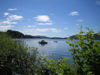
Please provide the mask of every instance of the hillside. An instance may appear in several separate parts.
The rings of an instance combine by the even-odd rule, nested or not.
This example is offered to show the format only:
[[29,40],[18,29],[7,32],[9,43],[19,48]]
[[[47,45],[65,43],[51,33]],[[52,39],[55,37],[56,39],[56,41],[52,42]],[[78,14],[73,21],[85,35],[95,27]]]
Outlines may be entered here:
[[[29,35],[25,35],[22,33],[18,31],[9,30],[6,32],[0,32],[1,33],[3,33],[8,35],[13,38],[41,38],[54,39],[65,39],[67,38],[56,37],[52,37],[40,36],[35,36]],[[97,40],[100,40],[100,36],[96,34],[94,34],[94,38]],[[75,38],[73,39],[79,39],[75,36],[77,35],[72,35],[74,36],[70,36],[70,40],[71,39]],[[87,35],[82,35],[85,36]]]
[[[95,40],[100,40],[100,36],[99,35],[98,36],[96,32],[94,35]],[[74,36],[70,36],[70,39],[79,39],[75,36],[77,35],[72,35]],[[87,35],[82,35],[85,36]]]
[[0,32],[1,35],[1,33],[9,35],[11,38],[47,38],[49,37],[43,36],[35,36],[29,35],[25,35],[22,33],[18,31],[10,30],[6,31],[8,32]]

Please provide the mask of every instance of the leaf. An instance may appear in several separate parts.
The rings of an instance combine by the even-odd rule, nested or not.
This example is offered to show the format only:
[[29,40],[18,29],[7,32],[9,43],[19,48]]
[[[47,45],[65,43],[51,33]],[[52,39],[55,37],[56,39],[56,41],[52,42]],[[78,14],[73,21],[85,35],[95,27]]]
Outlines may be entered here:
[[100,35],[100,31],[99,30],[98,35]]
[[66,61],[70,59],[69,58],[67,57],[62,60]]
[[72,52],[72,49],[69,49],[69,52]]
[[66,41],[67,44],[71,43],[69,42],[71,41]]
[[72,41],[75,41],[75,39],[72,39]]

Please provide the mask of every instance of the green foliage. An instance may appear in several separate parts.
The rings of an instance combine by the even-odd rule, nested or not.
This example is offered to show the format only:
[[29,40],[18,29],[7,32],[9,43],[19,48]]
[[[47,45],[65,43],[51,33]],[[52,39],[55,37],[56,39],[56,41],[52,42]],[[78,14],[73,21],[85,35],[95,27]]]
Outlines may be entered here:
[[[95,41],[94,38],[94,34],[93,36],[94,33],[92,29],[91,31],[88,27],[88,32],[86,32],[86,33],[82,31],[78,34],[75,36],[80,40],[73,40],[73,39],[68,42],[67,43],[72,47],[68,50],[72,53],[74,62],[77,68],[77,73],[80,75],[90,75],[94,74],[97,75],[99,73],[100,69],[100,40]],[[86,34],[86,36],[84,35],[82,34]],[[99,31],[98,35],[100,33]]]
[[61,59],[57,60],[59,61],[52,60],[54,59],[48,60],[47,64],[49,71],[50,69],[50,74],[53,75],[71,75],[72,71],[71,70],[71,66],[67,64],[67,60],[70,58],[65,58]]
[[39,57],[36,57],[39,55],[37,55],[38,53],[36,49],[35,48],[31,48],[33,52],[31,53],[28,52],[28,48],[25,47],[17,41],[12,40],[10,37],[5,34],[1,33],[0,36],[0,69],[1,67],[5,68],[9,68],[7,69],[11,70],[12,73],[15,73],[19,75],[32,75],[39,72],[37,71],[40,71],[39,66],[36,64],[39,64],[38,59],[39,61]]
[[[70,59],[66,57],[67,58],[60,58],[59,60],[55,60],[51,58],[52,59],[48,59],[43,57],[42,61],[40,58],[40,61],[41,65],[40,63],[41,68],[40,66],[41,70],[41,75],[75,75],[75,70],[73,70],[73,66],[68,64],[67,61],[68,60]],[[39,73],[39,75],[40,75],[40,74]]]

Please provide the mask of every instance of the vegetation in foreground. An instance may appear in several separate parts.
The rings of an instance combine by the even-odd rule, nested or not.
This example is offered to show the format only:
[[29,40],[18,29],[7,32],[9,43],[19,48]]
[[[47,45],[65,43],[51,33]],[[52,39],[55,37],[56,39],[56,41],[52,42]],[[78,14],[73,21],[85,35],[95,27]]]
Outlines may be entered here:
[[[68,64],[66,61],[69,59],[67,58],[60,59],[56,61],[52,59],[48,59],[44,57],[39,56],[38,52],[37,52],[36,48],[30,48],[32,51],[32,53],[31,53],[28,51],[29,49],[25,47],[20,43],[17,41],[12,40],[10,37],[5,34],[1,33],[0,36],[0,74],[5,75],[97,75],[99,73],[100,69],[100,41],[94,41],[94,33],[93,31],[88,29],[90,31],[86,33],[87,36],[83,36],[81,35],[85,34],[82,30],[78,35],[77,33],[76,37],[80,40],[77,40],[77,41],[73,39],[66,42],[67,43],[72,47],[68,50],[72,53],[73,59],[74,64]],[[100,35],[100,32],[97,34]]]
[[[86,32],[86,33],[81,30],[81,32],[75,36],[80,40],[76,41],[73,39],[69,41],[65,42],[68,43],[71,47],[69,50],[72,54],[75,66],[76,66],[77,70],[77,74],[82,75],[89,75],[87,74],[92,75],[98,75],[100,70],[100,40],[93,40],[95,39],[94,36],[94,31],[89,29],[90,28],[87,28],[88,32]],[[98,35],[100,35],[100,32],[98,32]],[[83,34],[86,34],[86,36],[83,36]]]
[[[1,33],[0,36],[0,74],[5,75],[53,75],[62,74],[64,70],[68,70],[69,72],[70,68],[68,66],[67,68],[67,63],[64,62],[68,59],[66,59],[62,60],[62,59],[58,61],[52,60],[48,60],[45,58],[43,58],[40,56],[39,55],[36,49],[37,48],[32,48],[28,49],[29,48],[24,47],[24,45],[23,45],[17,41],[13,40],[8,36],[5,34]],[[31,53],[27,50],[30,50],[31,49]],[[68,72],[66,71],[66,73],[70,73]],[[64,63],[66,64],[63,64]]]

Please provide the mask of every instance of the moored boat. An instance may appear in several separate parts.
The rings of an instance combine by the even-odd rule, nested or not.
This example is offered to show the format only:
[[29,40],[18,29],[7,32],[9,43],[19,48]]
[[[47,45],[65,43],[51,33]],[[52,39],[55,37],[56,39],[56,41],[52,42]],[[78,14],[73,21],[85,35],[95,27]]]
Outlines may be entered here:
[[49,43],[44,40],[40,41],[39,40],[39,44],[46,44]]

